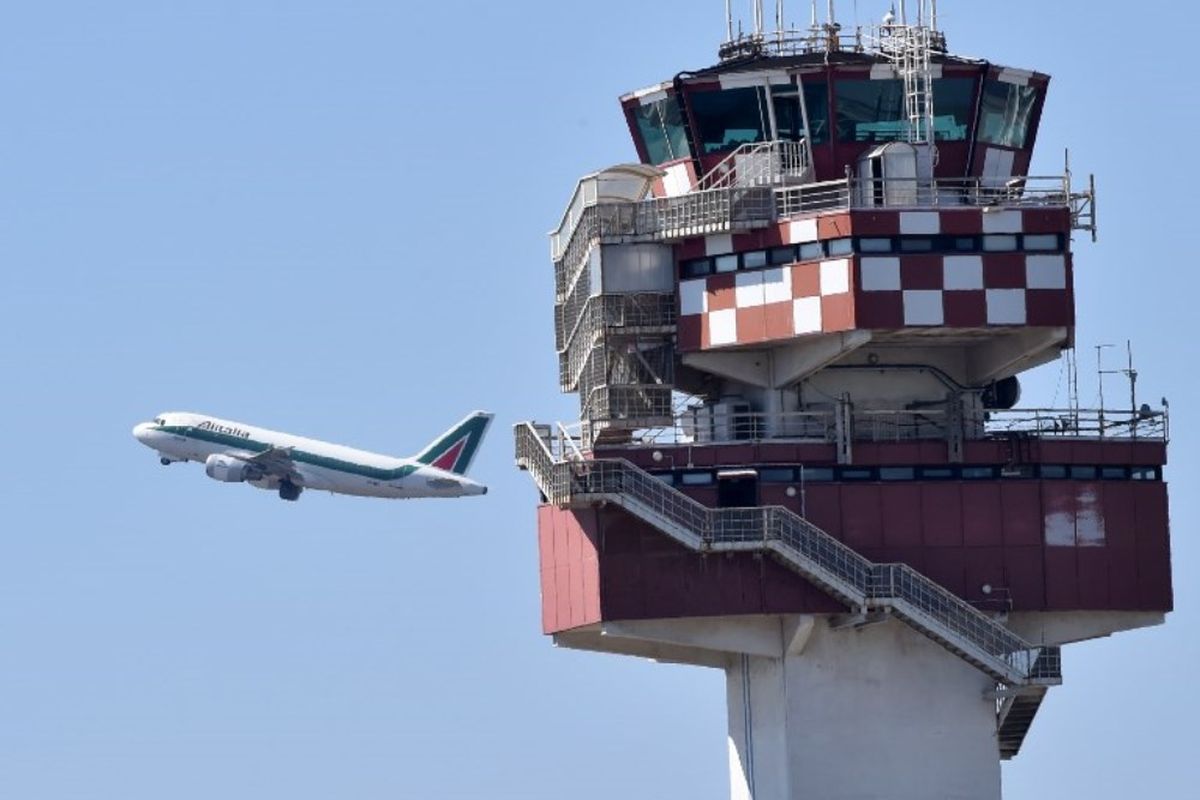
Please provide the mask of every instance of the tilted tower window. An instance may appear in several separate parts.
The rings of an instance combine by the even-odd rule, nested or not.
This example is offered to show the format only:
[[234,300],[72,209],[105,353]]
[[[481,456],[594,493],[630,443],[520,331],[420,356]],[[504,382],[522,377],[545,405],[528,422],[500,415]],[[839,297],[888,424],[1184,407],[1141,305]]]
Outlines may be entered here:
[[[908,122],[905,110],[903,81],[897,80],[862,80],[835,80],[838,140],[844,142],[883,142],[907,139]],[[934,131],[937,141],[967,141],[973,109],[974,92],[976,81],[972,78],[937,78],[933,84]]]
[[657,165],[691,156],[681,112],[677,101],[673,96],[640,106],[632,112],[650,163]]
[[766,108],[767,100],[764,87],[745,87],[734,89],[692,92],[688,98],[692,113],[698,129],[699,146],[705,154],[734,149],[743,144],[766,141],[769,125],[769,115]]
[[982,96],[979,139],[986,143],[1019,149],[1025,147],[1027,137],[1034,110],[1040,95],[1039,88],[989,80],[984,83]]

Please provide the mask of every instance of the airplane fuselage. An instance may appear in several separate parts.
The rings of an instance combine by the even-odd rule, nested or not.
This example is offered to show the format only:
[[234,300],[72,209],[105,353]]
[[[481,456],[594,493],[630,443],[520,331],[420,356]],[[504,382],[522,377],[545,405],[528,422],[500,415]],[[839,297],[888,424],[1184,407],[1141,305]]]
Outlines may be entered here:
[[[390,498],[455,497],[486,494],[487,487],[452,472],[411,459],[390,456],[199,414],[177,412],[165,414],[135,427],[133,433],[138,440],[159,453],[163,463],[194,461],[205,463],[209,475],[219,480],[232,480],[222,468],[226,461],[239,469],[246,463],[244,482],[265,489],[277,489],[288,481],[300,488],[351,495]],[[287,472],[283,474],[254,466],[254,459],[275,452],[286,454]]]

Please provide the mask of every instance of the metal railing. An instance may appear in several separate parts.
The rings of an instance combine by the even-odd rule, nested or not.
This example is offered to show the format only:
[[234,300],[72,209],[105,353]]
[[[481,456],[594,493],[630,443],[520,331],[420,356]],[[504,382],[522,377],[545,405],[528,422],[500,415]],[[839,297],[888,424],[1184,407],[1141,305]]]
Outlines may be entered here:
[[554,454],[565,450],[569,442],[556,440],[549,427],[523,423],[514,428],[517,466],[527,470],[548,502],[561,506],[598,500],[612,501],[696,551],[747,550],[770,553],[856,612],[879,610],[890,613],[990,674],[999,681],[1010,684],[1053,683],[1060,677],[1047,666],[1054,662],[1043,655],[1056,649],[1030,644],[953,593],[904,564],[875,564],[805,519],[782,507],[710,509],[625,460],[615,459],[570,459]]
[[[960,421],[943,408],[916,409],[856,410],[850,415],[849,441],[878,443],[921,440],[944,440],[959,432],[965,440],[1007,438],[1016,433],[1032,438],[1129,439],[1163,442],[1169,441],[1169,415],[1167,410],[1033,409],[994,410],[976,414],[966,413]],[[647,446],[788,441],[834,443],[838,441],[837,409],[794,412],[766,413],[724,409],[708,406],[691,406],[676,410],[671,425],[640,432],[639,442]]]
[[697,182],[697,190],[704,190],[736,187],[775,186],[805,181],[810,178],[813,166],[809,144],[806,138],[798,141],[787,141],[781,140],[743,144],[734,150]]
[[1090,197],[1089,193],[1072,193],[1068,175],[1015,177],[997,185],[994,179],[980,177],[927,179],[923,178],[851,178],[777,189],[777,200],[781,216],[853,208],[919,207],[960,208],[1017,208],[1072,207]]
[[987,412],[984,428],[989,435],[1002,436],[1017,433],[1041,438],[1139,439],[1165,442],[1169,440],[1169,409],[1154,410],[1147,406],[1135,411],[1130,409],[1017,409]]

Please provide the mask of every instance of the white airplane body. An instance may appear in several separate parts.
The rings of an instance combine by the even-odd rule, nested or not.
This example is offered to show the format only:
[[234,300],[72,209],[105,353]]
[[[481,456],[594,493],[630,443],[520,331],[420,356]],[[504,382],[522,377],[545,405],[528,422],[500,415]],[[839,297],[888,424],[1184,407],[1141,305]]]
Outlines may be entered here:
[[492,420],[492,414],[475,411],[412,458],[399,458],[188,412],[169,412],[134,427],[133,436],[159,454],[162,465],[190,461],[204,462],[207,476],[222,482],[244,482],[261,489],[276,490],[284,500],[296,500],[304,488],[342,494],[388,498],[457,497],[487,494],[487,487],[467,479],[465,475]]

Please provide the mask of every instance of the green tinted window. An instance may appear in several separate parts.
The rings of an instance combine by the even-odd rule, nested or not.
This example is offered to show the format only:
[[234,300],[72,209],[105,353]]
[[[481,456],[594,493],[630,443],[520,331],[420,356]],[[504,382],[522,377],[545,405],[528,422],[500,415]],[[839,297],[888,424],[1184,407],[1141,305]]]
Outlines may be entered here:
[[803,85],[805,106],[808,118],[812,144],[821,144],[829,141],[829,95],[827,83],[804,82]]
[[659,101],[640,106],[633,112],[637,127],[651,164],[659,164],[690,156],[690,150],[688,146],[679,105],[672,96]]
[[968,137],[968,132],[974,109],[974,92],[976,80],[972,78],[943,78],[934,80],[934,129],[937,141],[965,141]]
[[689,96],[689,102],[698,130],[699,146],[705,154],[734,149],[742,144],[765,141],[768,117],[764,89],[755,86],[735,89],[693,92]]
[[1039,96],[1038,88],[995,81],[985,81],[982,94],[980,119],[979,140],[991,144],[1015,148],[1024,148],[1034,108]]
[[838,140],[844,142],[886,142],[907,139],[907,120],[904,115],[904,102],[903,83],[898,80],[840,80],[835,82]]

